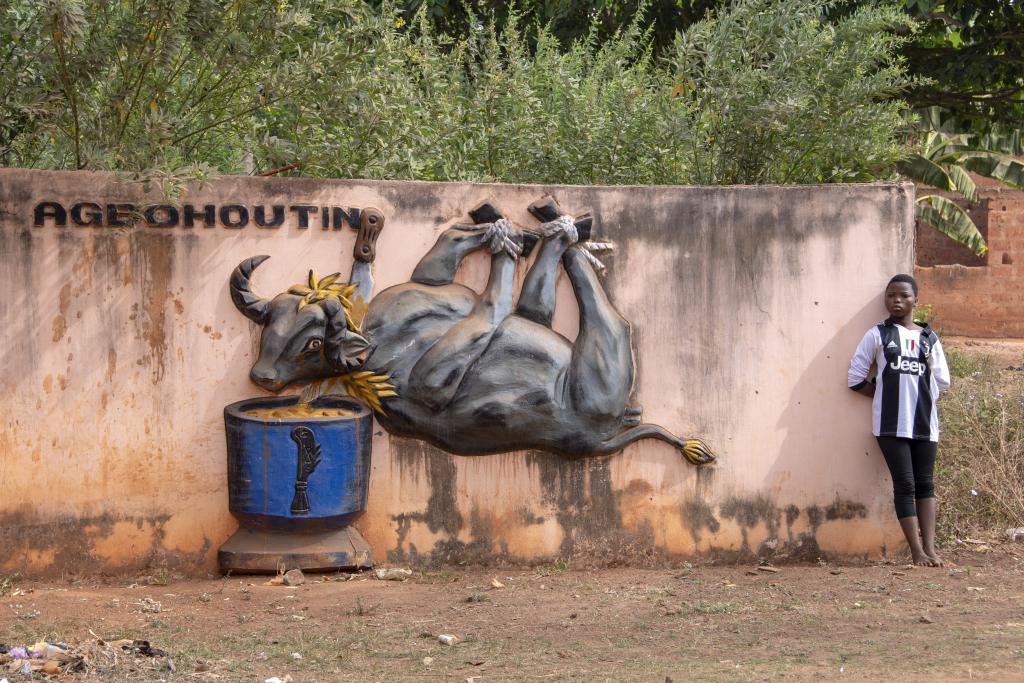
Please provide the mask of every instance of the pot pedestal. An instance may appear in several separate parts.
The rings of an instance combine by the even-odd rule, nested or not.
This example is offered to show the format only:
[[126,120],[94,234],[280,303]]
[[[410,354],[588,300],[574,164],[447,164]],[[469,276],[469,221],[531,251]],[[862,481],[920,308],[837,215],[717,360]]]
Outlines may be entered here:
[[315,533],[281,533],[241,528],[221,546],[218,552],[218,561],[222,572],[251,573],[275,573],[296,568],[306,571],[354,570],[373,567],[372,549],[355,528],[350,526],[338,530]]

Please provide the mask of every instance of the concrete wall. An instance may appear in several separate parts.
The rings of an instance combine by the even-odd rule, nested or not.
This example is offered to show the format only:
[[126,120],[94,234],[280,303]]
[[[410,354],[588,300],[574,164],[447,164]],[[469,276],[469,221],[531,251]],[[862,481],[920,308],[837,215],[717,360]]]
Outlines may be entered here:
[[917,227],[917,250],[915,275],[921,288],[921,300],[933,306],[937,324],[945,334],[995,338],[1024,338],[1024,191],[1007,189],[991,181],[979,181],[979,201],[970,212],[987,240],[990,249],[982,258],[924,224]]
[[[869,432],[869,402],[844,388],[848,358],[864,331],[884,315],[881,292],[889,276],[913,267],[913,187],[888,185],[797,187],[559,187],[231,178],[189,191],[182,201],[195,204],[376,206],[387,216],[376,268],[379,288],[404,281],[440,232],[487,198],[522,225],[534,225],[525,208],[549,191],[573,214],[589,208],[596,217],[596,236],[617,243],[605,281],[613,301],[632,324],[638,367],[636,393],[646,419],[684,435],[702,436],[720,455],[716,467],[697,470],[666,444],[646,440],[610,457],[570,460],[531,451],[473,458],[453,456],[425,444],[375,431],[369,509],[357,524],[381,562],[539,561],[566,556],[577,562],[640,564],[700,555],[726,558],[775,553],[812,559],[821,555],[876,556],[899,544],[887,474]],[[0,170],[0,303],[3,403],[0,446],[0,570],[34,574],[132,571],[157,564],[198,571],[214,569],[217,546],[237,527],[227,510],[223,405],[263,393],[247,380],[259,330],[234,309],[227,289],[228,274],[245,256],[272,253],[253,279],[258,291],[270,296],[303,279],[307,269],[349,271],[354,232],[320,229],[319,213],[301,230],[292,211],[280,229],[195,224],[192,229],[133,226],[33,226],[33,208],[41,201],[145,204],[157,200],[107,174]],[[563,277],[555,328],[570,336],[576,329],[575,302]],[[461,281],[480,290],[488,261],[481,255],[465,265]]]

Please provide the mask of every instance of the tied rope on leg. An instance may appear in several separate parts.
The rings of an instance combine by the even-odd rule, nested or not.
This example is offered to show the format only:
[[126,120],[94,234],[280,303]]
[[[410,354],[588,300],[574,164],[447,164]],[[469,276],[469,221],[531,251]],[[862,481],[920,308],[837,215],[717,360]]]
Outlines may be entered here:
[[492,254],[497,254],[503,251],[514,260],[520,256],[522,250],[509,236],[514,229],[511,222],[504,218],[502,218],[492,223],[479,225],[478,227],[486,227],[485,239]]
[[606,267],[594,254],[594,252],[611,251],[615,248],[611,242],[601,242],[587,241],[580,244],[581,252],[587,260],[599,274],[603,275],[606,271]]
[[565,215],[560,215],[557,219],[541,224],[538,229],[545,238],[550,238],[556,236],[561,233],[568,237],[570,244],[574,244],[580,239],[572,217]]
[[[567,236],[571,244],[576,244],[579,239],[578,231],[574,223],[573,218],[567,215],[560,215],[557,219],[541,224],[538,229],[546,239],[562,234]],[[604,274],[606,267],[594,254],[594,252],[610,251],[614,249],[614,245],[609,242],[586,241],[579,244],[581,253],[596,271],[600,274]]]

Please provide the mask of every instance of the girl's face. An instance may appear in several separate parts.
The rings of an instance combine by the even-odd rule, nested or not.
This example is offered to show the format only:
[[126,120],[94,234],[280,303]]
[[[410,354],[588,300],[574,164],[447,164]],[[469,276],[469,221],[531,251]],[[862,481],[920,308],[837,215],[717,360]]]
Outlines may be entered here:
[[910,284],[905,282],[896,282],[891,284],[886,288],[885,295],[885,301],[886,307],[890,315],[894,318],[902,318],[910,314],[917,302],[917,298]]

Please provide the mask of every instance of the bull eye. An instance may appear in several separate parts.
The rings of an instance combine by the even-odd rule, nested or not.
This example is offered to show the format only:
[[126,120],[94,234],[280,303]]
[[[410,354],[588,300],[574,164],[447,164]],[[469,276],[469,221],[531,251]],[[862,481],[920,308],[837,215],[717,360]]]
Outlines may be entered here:
[[304,351],[315,351],[320,349],[322,345],[323,341],[321,338],[316,337],[309,340],[306,345]]

